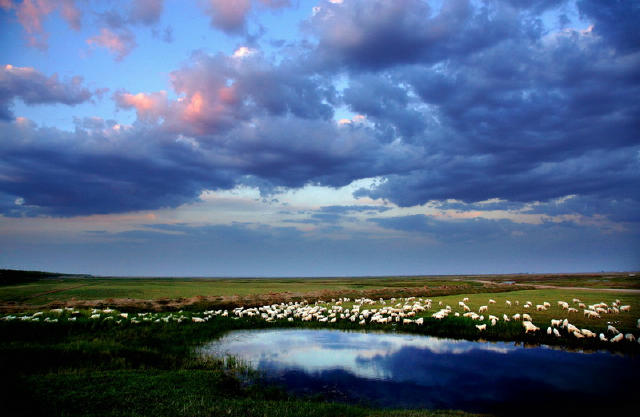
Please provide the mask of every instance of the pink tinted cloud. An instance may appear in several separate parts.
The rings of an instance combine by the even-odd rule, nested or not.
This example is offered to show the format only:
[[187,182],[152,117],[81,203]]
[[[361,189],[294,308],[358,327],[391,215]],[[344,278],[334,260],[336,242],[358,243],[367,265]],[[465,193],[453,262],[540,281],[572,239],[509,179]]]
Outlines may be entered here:
[[133,22],[137,22],[148,25],[158,22],[162,13],[164,4],[164,0],[133,0],[129,20]]
[[208,0],[206,3],[205,13],[211,17],[211,26],[221,30],[229,34],[243,34],[246,30],[246,19],[250,11],[254,4],[259,4],[265,7],[272,9],[287,7],[291,4],[289,0],[253,0]]
[[90,38],[86,41],[90,46],[94,46],[106,48],[112,53],[116,55],[116,60],[120,61],[133,50],[132,49],[137,45],[133,34],[128,30],[121,30],[117,32],[111,30],[107,28],[102,28],[100,34]]
[[251,7],[251,0],[209,0],[206,12],[211,16],[211,25],[227,33],[240,33],[244,32],[245,26],[245,19]]
[[122,91],[114,93],[114,99],[118,107],[126,109],[136,108],[138,119],[148,121],[155,121],[166,116],[168,108],[167,94],[163,91],[157,92],[132,94]]
[[61,15],[74,30],[80,30],[82,13],[77,7],[74,0],[23,0],[22,2],[7,0],[0,0],[0,7],[6,10],[14,9],[18,20],[25,32],[30,46],[36,47],[40,49],[46,49],[48,46],[48,40],[49,34],[43,30],[43,22],[46,17],[54,11],[59,9]]

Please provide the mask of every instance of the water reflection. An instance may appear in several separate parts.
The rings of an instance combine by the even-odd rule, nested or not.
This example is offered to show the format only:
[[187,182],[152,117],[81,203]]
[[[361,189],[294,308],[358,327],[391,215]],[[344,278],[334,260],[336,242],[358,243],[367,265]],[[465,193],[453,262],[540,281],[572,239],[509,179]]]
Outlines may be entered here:
[[556,414],[562,410],[569,413],[596,414],[598,407],[608,410],[632,406],[631,394],[640,386],[633,380],[638,370],[638,359],[601,352],[588,355],[540,347],[527,349],[508,343],[485,343],[400,334],[288,329],[284,330],[257,330],[233,332],[204,347],[203,352],[218,356],[233,355],[266,372],[268,378],[283,384],[293,391],[301,393],[323,394],[329,398],[385,406],[408,407],[451,408],[510,415]]

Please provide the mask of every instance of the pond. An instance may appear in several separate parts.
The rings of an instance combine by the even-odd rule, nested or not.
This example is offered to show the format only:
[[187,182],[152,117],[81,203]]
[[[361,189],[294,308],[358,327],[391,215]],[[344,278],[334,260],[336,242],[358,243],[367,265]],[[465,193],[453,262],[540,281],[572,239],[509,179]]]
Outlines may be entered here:
[[572,352],[544,346],[528,348],[505,342],[477,342],[404,334],[364,332],[349,332],[334,330],[279,329],[234,331],[203,347],[202,354],[218,356],[232,355],[264,373],[267,380],[276,383],[297,394],[318,394],[327,399],[385,407],[402,408],[459,409],[472,412],[487,412],[499,415],[595,415],[616,410],[636,409],[640,358],[603,352],[588,353]]

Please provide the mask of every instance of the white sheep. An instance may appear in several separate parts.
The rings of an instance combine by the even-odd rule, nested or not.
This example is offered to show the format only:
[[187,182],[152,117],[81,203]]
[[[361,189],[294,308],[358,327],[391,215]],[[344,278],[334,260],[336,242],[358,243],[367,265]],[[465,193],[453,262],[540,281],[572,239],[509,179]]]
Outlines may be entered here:
[[509,317],[505,314],[503,314],[503,320],[507,322],[509,322],[510,321]]
[[550,335],[553,333],[553,329],[550,327],[548,327],[547,330],[547,334]]
[[614,326],[610,325],[607,326],[607,331],[617,335],[618,334],[620,333]]
[[628,333],[625,335],[625,339],[631,342],[633,342],[635,339],[634,335],[632,333]]
[[531,316],[529,314],[525,313],[523,313],[522,316],[523,320],[530,321],[531,323],[532,319]]
[[559,331],[555,328],[553,328],[553,332],[556,337],[561,337],[561,335]]
[[482,305],[484,306],[480,306],[479,309],[478,313],[481,313],[489,311],[488,310],[488,306],[486,305]]
[[629,305],[623,305],[625,306],[620,306],[619,310],[621,311],[628,312],[631,310],[631,306]]
[[486,329],[486,324],[481,324],[483,325],[476,325],[476,328],[480,331],[485,331]]
[[610,342],[616,343],[622,340],[624,336],[623,335],[622,333],[617,334],[617,335],[610,339]]
[[519,313],[517,314],[515,314],[512,316],[513,320],[517,321],[520,320],[521,316]]
[[497,302],[495,301],[496,300],[490,299],[488,301],[489,304],[494,304]]
[[513,306],[512,305],[511,301],[507,300],[506,299],[505,304],[509,307]]
[[539,328],[535,326],[532,322],[528,321],[523,321],[522,323],[525,328],[525,333],[534,332],[538,330],[539,330]]
[[607,342],[608,341],[604,334],[602,333],[599,334],[599,339],[604,342]]

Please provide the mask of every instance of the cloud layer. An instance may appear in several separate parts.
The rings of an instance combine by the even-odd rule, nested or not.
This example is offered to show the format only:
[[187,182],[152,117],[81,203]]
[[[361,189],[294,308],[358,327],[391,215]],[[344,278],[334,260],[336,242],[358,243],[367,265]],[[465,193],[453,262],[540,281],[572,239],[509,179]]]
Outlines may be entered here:
[[[540,14],[570,6],[564,2],[491,1],[479,4],[463,0],[449,1],[439,10],[420,0],[355,0],[341,2],[321,1],[301,27],[308,39],[283,45],[275,56],[256,45],[240,46],[233,54],[194,52],[184,64],[170,73],[166,91],[116,91],[112,96],[117,109],[136,112],[136,121],[129,127],[105,120],[81,121],[74,132],[45,128],[23,120],[1,124],[3,164],[0,168],[0,189],[8,200],[22,202],[9,212],[66,216],[172,207],[195,201],[204,189],[229,189],[241,184],[258,186],[265,196],[278,187],[298,188],[310,183],[338,187],[363,178],[383,178],[372,186],[358,190],[357,196],[384,199],[403,207],[453,199],[466,206],[497,198],[515,211],[529,205],[529,210],[600,215],[621,221],[638,221],[632,213],[640,200],[640,78],[640,43],[631,27],[640,20],[633,2],[616,2],[608,8],[595,1],[578,1],[579,25],[565,18],[552,25],[544,22]],[[92,94],[79,81],[61,82],[32,70],[29,76],[5,69],[0,80],[0,102],[5,120],[11,120],[10,103],[18,97],[28,104],[60,102],[73,105],[90,99]],[[125,36],[130,25],[158,23],[164,3],[139,0],[128,10],[103,15],[104,29],[88,42],[108,48],[122,60],[136,44]],[[246,21],[253,9],[287,7],[288,1],[209,2],[206,9],[213,26],[229,34],[246,34]],[[336,122],[339,111],[357,115],[357,123]]]

